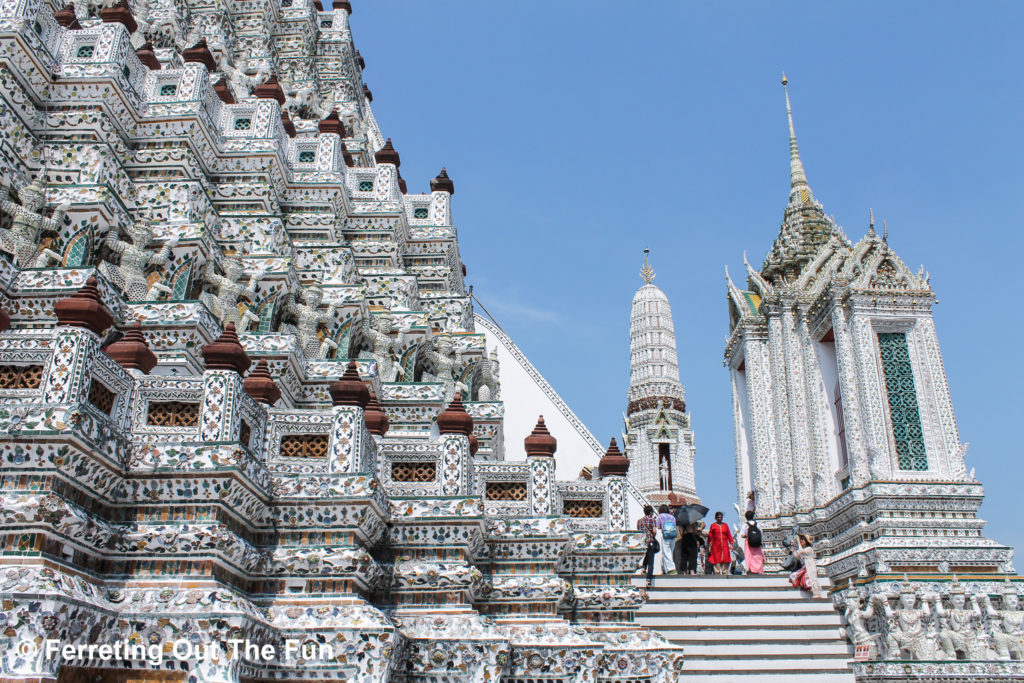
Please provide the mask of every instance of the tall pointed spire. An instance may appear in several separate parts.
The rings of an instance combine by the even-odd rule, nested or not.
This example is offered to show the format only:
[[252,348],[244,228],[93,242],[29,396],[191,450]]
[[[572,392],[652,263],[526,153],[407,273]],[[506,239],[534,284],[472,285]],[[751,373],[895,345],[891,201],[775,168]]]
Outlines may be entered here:
[[[633,297],[630,315],[630,382],[627,392],[627,448],[634,465],[628,472],[629,479],[652,504],[668,503],[670,492],[691,502],[698,500],[695,486],[693,433],[686,413],[685,392],[680,380],[675,328],[668,296],[653,282],[654,274],[649,262],[649,249],[645,249],[641,276],[644,282]],[[602,474],[608,474],[605,455],[600,467]],[[627,474],[625,460],[620,472],[617,468],[614,474]]]
[[802,203],[813,198],[805,173],[799,153],[795,132],[788,89],[788,80],[783,72],[781,83],[784,87],[786,102],[786,107],[789,129],[790,158],[791,172],[791,184],[790,201],[797,199]]

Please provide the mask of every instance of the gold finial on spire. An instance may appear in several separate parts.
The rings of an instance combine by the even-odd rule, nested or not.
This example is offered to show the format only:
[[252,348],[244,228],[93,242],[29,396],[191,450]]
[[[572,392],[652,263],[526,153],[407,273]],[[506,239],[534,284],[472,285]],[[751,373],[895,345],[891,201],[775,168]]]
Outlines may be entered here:
[[811,193],[799,154],[795,133],[788,89],[788,80],[783,72],[782,82],[785,91],[786,107],[789,129],[791,173],[791,191],[790,196],[792,201],[794,194],[799,192],[801,201],[811,199]]
[[656,276],[654,271],[649,264],[649,248],[645,248],[644,251],[645,256],[644,259],[644,264],[640,272],[640,276],[644,280],[646,284],[650,284]]

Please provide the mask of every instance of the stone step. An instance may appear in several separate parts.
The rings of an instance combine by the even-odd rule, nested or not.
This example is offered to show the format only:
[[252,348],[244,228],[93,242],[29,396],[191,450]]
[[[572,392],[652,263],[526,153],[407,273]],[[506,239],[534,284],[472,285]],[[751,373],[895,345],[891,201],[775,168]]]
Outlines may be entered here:
[[839,627],[833,628],[809,629],[686,629],[662,630],[663,635],[684,647],[701,644],[737,644],[744,645],[750,643],[806,643],[839,642],[840,634]]
[[[723,577],[661,577],[647,590],[648,600],[635,618],[638,624],[658,631],[671,642],[684,648],[685,664],[679,683],[715,682],[721,683],[856,683],[848,665],[853,653],[842,628],[842,618],[827,597],[815,599],[805,592],[794,589],[788,582],[788,575],[778,574],[765,576]],[[642,579],[636,579],[634,585],[646,585]]]
[[853,656],[852,647],[836,638],[836,634],[832,632],[832,638],[826,641],[810,642],[803,640],[786,643],[755,641],[740,643],[726,641],[712,644],[685,643],[685,656],[688,662],[691,658],[710,659],[716,658],[727,659],[749,659],[760,658],[767,659],[800,657],[835,658],[846,660]]
[[706,628],[729,629],[770,628],[791,628],[796,629],[805,628],[838,627],[842,624],[838,613],[824,614],[781,614],[763,615],[731,614],[703,614],[698,612],[685,614],[651,614],[641,611],[636,618],[637,623],[652,628]]
[[687,673],[685,667],[682,675],[677,679],[682,683],[856,683],[852,672],[834,673],[755,673],[751,672],[705,673],[697,672]]
[[712,601],[749,603],[754,602],[803,602],[810,601],[831,604],[831,600],[827,597],[813,598],[808,593],[796,590],[790,587],[788,591],[783,591],[770,589],[734,590],[699,590],[664,588],[656,586],[647,590],[648,602],[657,601],[688,602],[705,602]]
[[683,671],[685,676],[687,672],[716,673],[786,673],[790,672],[801,673],[840,673],[849,671],[848,658],[794,657],[776,659],[734,658],[707,658],[687,655]]
[[[745,590],[758,589],[795,591],[788,579],[788,574],[781,575],[743,576],[720,577],[706,576],[683,577],[679,576],[655,576],[653,588],[664,588],[698,590],[712,589],[721,590]],[[641,577],[633,577],[632,584],[638,586],[646,586],[646,580]],[[819,580],[823,590],[831,587],[830,581],[823,577]]]
[[704,602],[665,600],[649,600],[642,610],[644,614],[660,613],[699,614],[829,614],[836,613],[831,601],[779,601],[775,602],[713,601]]

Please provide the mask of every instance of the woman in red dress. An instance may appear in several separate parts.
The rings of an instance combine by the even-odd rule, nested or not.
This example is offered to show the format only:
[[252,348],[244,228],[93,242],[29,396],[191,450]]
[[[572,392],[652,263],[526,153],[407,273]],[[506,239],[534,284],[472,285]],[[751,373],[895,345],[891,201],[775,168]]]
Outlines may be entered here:
[[713,565],[714,573],[718,575],[727,575],[731,560],[730,548],[735,542],[729,526],[723,522],[723,512],[715,512],[715,522],[711,526],[708,534],[710,545],[710,550],[707,561]]

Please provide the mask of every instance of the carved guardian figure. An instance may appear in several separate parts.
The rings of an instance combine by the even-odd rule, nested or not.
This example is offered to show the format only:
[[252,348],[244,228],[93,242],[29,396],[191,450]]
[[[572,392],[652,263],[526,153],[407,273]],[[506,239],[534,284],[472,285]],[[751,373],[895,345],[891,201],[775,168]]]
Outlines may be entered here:
[[483,401],[496,401],[500,399],[500,363],[498,358],[496,349],[492,349],[488,357],[482,362],[481,375],[481,385],[478,391],[478,400]]
[[49,259],[59,263],[61,257],[49,249],[41,249],[39,240],[40,234],[44,229],[58,231],[62,225],[71,203],[64,201],[54,211],[51,218],[43,217],[42,210],[45,205],[45,188],[37,179],[19,190],[18,195],[21,206],[5,198],[0,201],[0,210],[12,217],[13,221],[10,229],[0,229],[0,250],[11,254],[16,265],[21,268],[44,267]]
[[172,238],[155,254],[146,248],[153,238],[154,233],[148,216],[136,220],[126,231],[130,238],[130,242],[119,239],[117,230],[111,230],[104,243],[114,253],[120,255],[120,266],[106,261],[100,263],[99,268],[100,272],[117,287],[128,301],[154,300],[156,291],[170,292],[169,288],[158,281],[150,285],[146,276],[146,269],[150,266],[168,266],[172,249],[177,244],[177,240]]
[[981,660],[988,658],[984,641],[980,628],[982,613],[975,595],[970,595],[968,608],[968,597],[962,586],[954,585],[948,594],[953,609],[946,610],[940,596],[934,599],[937,613],[940,619],[944,619],[947,626],[939,631],[939,644],[948,659],[959,659]]
[[239,301],[243,298],[255,301],[257,284],[265,273],[262,269],[253,273],[245,286],[238,281],[245,273],[244,265],[238,259],[228,258],[223,261],[224,276],[218,275],[214,270],[212,261],[207,263],[203,271],[203,280],[215,287],[213,292],[202,292],[200,299],[225,328],[230,321],[240,333],[246,331],[251,323],[259,322],[259,317],[246,307],[243,313],[239,309]]
[[394,318],[389,314],[385,313],[363,320],[363,334],[372,344],[372,350],[368,353],[377,363],[380,382],[396,382],[399,375],[404,375],[404,371],[396,356],[406,333],[400,329],[397,338],[390,335],[395,329]]
[[1001,596],[1002,600],[1002,609],[998,611],[993,607],[988,596],[985,596],[986,611],[990,618],[991,636],[998,660],[1024,660],[1024,611],[1019,610],[1019,597],[1015,585],[1009,584],[1004,588]]
[[338,347],[328,334],[322,341],[317,333],[320,325],[329,325],[334,319],[336,305],[331,302],[326,312],[319,310],[324,294],[320,287],[314,286],[301,289],[301,304],[293,294],[286,295],[283,307],[284,313],[294,319],[294,324],[283,324],[280,330],[296,334],[307,358],[318,359],[326,358],[329,349]]
[[[912,586],[904,586],[898,595],[890,595],[878,593],[874,596],[875,602],[883,607],[884,613],[889,622],[889,631],[886,638],[887,659],[900,659],[905,653],[915,660],[930,660],[935,658],[935,645],[928,637],[925,622],[931,618],[932,614],[927,601],[922,599],[920,608],[917,608],[918,594]],[[894,610],[889,603],[889,599],[898,599],[899,607]]]
[[446,339],[435,339],[432,344],[433,348],[429,348],[422,351],[427,361],[432,362],[434,373],[424,373],[424,381],[429,381],[443,383],[444,387],[444,403],[450,402],[455,394],[456,388],[468,395],[468,389],[465,384],[455,378],[456,366],[462,363],[462,354],[455,352],[453,344]]

